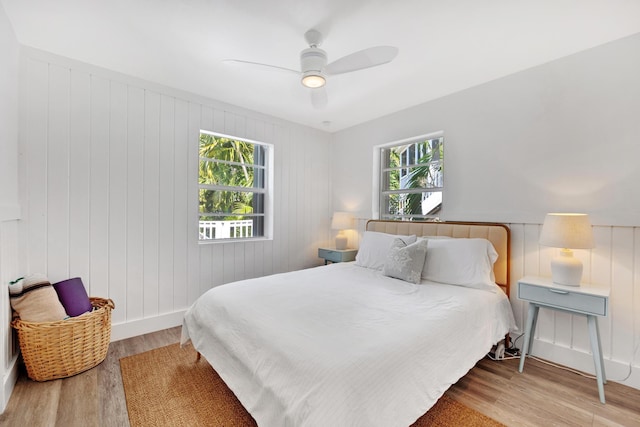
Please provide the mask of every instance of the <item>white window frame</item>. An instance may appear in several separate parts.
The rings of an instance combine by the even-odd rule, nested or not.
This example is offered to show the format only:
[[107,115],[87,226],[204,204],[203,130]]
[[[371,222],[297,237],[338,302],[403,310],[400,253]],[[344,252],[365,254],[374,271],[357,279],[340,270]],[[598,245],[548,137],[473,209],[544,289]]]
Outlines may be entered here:
[[[377,145],[373,147],[373,160],[372,195],[372,218],[377,219],[385,219],[390,217],[381,210],[381,203],[384,198],[383,193],[384,193],[383,184],[383,174],[385,171],[382,155],[382,151],[389,148],[429,140],[442,138],[442,144],[444,144],[444,131],[440,131]],[[445,191],[444,180],[444,166],[443,169],[443,182],[440,187],[430,188],[426,188],[422,191],[435,192],[441,192],[443,204],[444,206],[444,195]],[[438,219],[438,215],[426,215],[422,217],[426,220],[431,219]],[[444,164],[444,156],[440,161]],[[416,217],[416,215],[411,216]]]
[[[274,163],[274,145],[269,143],[239,137],[201,129],[199,134],[207,134],[216,137],[231,139],[265,147],[265,165],[250,165],[253,167],[264,168],[264,183],[263,187],[251,187],[249,192],[247,187],[237,187],[221,185],[200,184],[198,176],[198,193],[202,189],[217,191],[234,191],[260,193],[264,195],[264,212],[252,216],[261,216],[264,218],[263,223],[263,235],[252,237],[218,238],[202,239],[199,234],[198,238],[199,244],[207,244],[237,242],[263,240],[269,240],[273,239],[273,217],[274,171],[273,167]],[[200,230],[201,217],[206,215],[201,213],[198,204],[198,221]],[[217,160],[218,162],[233,165],[240,165],[240,163],[231,162],[223,160]],[[198,157],[198,169],[203,158]]]

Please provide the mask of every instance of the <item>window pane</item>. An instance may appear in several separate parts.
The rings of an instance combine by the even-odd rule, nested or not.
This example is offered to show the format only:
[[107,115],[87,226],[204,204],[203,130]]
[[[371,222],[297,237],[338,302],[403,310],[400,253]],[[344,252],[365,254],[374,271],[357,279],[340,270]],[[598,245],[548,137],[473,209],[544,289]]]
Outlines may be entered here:
[[385,218],[408,219],[416,219],[434,216],[440,208],[442,203],[443,177],[443,137],[429,139],[419,139],[411,142],[383,148],[381,152],[381,159],[380,213]]
[[386,218],[408,219],[413,218],[423,218],[436,215],[440,209],[442,201],[442,192],[423,192],[421,193],[404,193],[386,194],[381,196],[383,209],[382,215]]
[[[226,136],[211,134],[203,131],[200,135],[199,146],[199,202],[200,222],[200,240],[228,238],[260,237],[265,235],[266,198],[270,195],[265,186],[270,172],[267,168],[269,146],[265,144],[249,142]],[[238,189],[220,187],[234,187]],[[246,187],[247,191],[241,189]]]
[[393,170],[389,171],[383,172],[383,183],[382,188],[385,190],[396,190],[401,189],[400,183],[401,179],[399,170]]
[[264,194],[260,193],[235,191],[221,191],[217,190],[199,189],[199,196],[200,203],[199,210],[200,214],[226,214],[229,216],[252,214],[250,213],[260,214],[264,213],[263,209],[264,205]]
[[408,168],[408,172],[402,183],[402,188],[425,188],[442,187],[442,173],[440,164],[428,164],[425,165]]
[[200,161],[200,169],[199,184],[218,185],[245,187],[254,187],[255,180],[259,179],[264,180],[264,169],[251,166],[216,162],[211,160],[203,160]]

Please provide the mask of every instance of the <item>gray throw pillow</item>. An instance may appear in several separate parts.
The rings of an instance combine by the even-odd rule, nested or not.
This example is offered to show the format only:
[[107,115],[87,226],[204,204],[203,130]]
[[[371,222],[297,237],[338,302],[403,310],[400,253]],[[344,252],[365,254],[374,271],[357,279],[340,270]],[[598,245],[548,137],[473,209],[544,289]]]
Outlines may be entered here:
[[422,270],[426,258],[428,240],[424,239],[419,239],[414,243],[407,245],[402,239],[396,238],[393,242],[386,259],[383,269],[383,275],[396,278],[415,284],[420,283]]

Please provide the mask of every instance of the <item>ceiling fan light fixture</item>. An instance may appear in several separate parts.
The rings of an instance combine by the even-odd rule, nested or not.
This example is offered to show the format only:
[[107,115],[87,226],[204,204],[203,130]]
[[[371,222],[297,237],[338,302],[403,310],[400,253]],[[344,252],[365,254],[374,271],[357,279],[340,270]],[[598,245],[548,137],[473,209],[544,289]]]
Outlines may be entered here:
[[316,71],[309,71],[304,73],[301,81],[304,86],[313,89],[322,87],[326,84],[326,80],[324,76],[320,73]]

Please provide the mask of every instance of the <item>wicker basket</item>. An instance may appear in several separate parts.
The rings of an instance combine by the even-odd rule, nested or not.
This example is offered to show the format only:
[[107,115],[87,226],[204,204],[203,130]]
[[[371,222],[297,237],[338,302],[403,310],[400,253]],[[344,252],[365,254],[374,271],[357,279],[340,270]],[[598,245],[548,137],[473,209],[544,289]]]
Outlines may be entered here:
[[11,324],[18,332],[20,347],[29,378],[36,381],[44,381],[68,377],[90,369],[102,362],[106,357],[111,335],[111,310],[115,308],[113,301],[109,299],[91,297],[90,301],[94,309],[90,313],[60,321],[50,322],[28,322],[15,318]]

